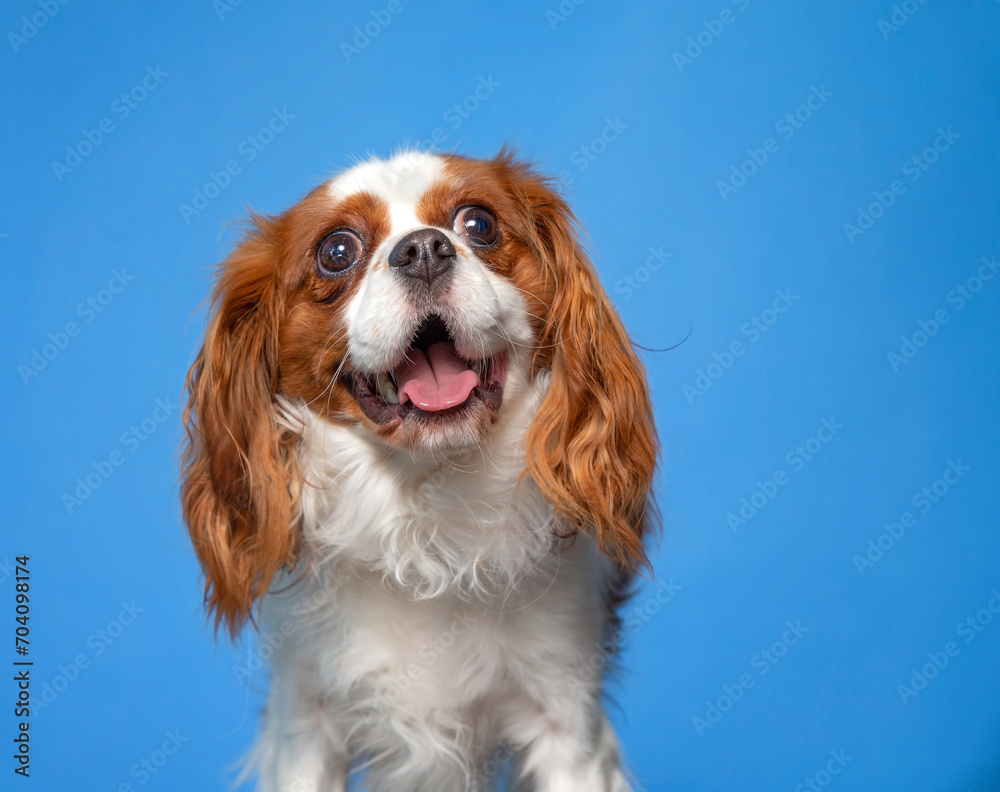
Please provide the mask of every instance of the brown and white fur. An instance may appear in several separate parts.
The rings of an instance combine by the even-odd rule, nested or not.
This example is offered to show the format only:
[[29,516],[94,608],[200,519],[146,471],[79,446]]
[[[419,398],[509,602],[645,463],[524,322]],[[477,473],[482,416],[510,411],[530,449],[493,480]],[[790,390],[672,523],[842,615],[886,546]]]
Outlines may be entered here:
[[206,578],[206,605],[234,635],[260,610],[262,634],[271,635],[273,681],[254,764],[265,792],[342,792],[351,768],[364,767],[370,789],[445,792],[491,788],[499,758],[511,756],[517,789],[545,792],[621,792],[630,788],[602,703],[601,665],[593,662],[617,627],[613,608],[630,573],[647,562],[642,540],[653,518],[651,491],[657,446],[644,372],[581,244],[568,206],[545,179],[504,151],[491,161],[406,151],[390,159],[365,161],[318,187],[280,217],[253,216],[250,230],[219,269],[205,342],[189,374],[182,490],[184,515]]

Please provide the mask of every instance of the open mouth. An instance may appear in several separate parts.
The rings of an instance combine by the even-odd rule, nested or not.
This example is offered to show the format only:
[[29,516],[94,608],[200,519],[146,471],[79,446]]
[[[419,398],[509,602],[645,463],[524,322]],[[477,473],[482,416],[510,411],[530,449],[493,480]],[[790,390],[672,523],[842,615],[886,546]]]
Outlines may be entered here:
[[492,412],[497,412],[501,406],[506,370],[506,353],[473,361],[460,356],[444,321],[438,315],[431,315],[423,321],[401,359],[391,370],[374,374],[351,373],[345,376],[345,383],[363,411],[373,421],[384,424],[398,418],[412,417],[425,420],[446,419],[466,411],[479,401]]

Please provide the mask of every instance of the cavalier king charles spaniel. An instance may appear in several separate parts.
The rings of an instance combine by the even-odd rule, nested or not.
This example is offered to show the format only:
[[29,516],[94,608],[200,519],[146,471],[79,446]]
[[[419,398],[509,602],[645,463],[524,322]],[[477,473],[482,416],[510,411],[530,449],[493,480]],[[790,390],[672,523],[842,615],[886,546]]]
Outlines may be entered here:
[[644,371],[579,239],[574,216],[551,182],[504,150],[490,160],[414,152],[363,162],[318,187],[279,217],[253,216],[248,232],[218,271],[205,340],[188,376],[182,485],[183,513],[205,574],[206,605],[234,637],[249,619],[261,628],[258,656],[270,661],[273,676],[260,739],[249,761],[266,792],[343,792],[353,771],[376,791],[446,792],[492,788],[503,776],[513,789],[541,792],[621,792],[631,787],[602,703],[602,681],[622,633],[615,613],[636,570],[648,564],[642,540],[656,518],[651,492],[658,447]]

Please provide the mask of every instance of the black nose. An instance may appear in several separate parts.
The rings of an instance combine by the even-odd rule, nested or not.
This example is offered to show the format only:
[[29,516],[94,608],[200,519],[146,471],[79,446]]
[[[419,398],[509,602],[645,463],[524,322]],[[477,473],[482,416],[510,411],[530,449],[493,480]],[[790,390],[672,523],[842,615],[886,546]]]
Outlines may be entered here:
[[406,276],[423,280],[429,285],[438,277],[448,271],[456,259],[456,251],[452,243],[442,231],[434,228],[424,228],[412,232],[403,237],[389,255],[389,265]]

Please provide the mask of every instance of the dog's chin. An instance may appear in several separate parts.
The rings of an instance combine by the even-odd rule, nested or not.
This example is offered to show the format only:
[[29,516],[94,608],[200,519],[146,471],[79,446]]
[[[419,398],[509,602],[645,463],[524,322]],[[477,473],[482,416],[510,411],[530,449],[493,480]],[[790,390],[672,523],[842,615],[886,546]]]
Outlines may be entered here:
[[470,397],[464,404],[442,411],[427,412],[414,408],[389,424],[376,427],[376,434],[391,445],[416,453],[427,454],[437,454],[468,449],[486,440],[498,413],[491,410],[478,397]]

